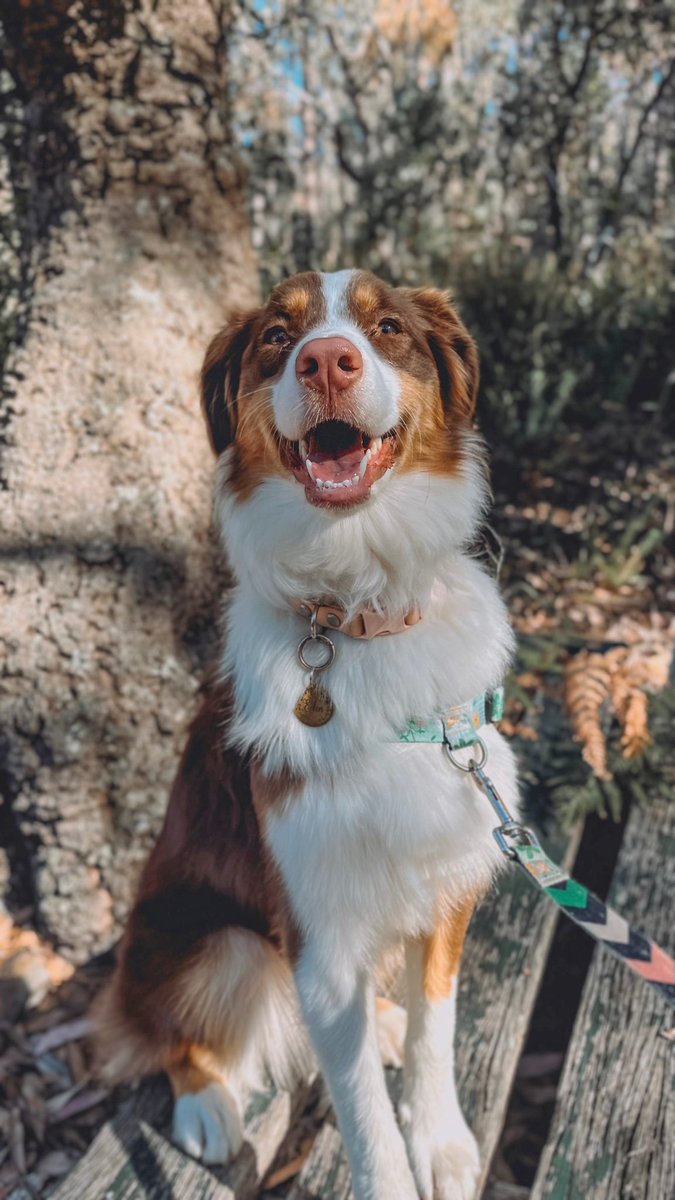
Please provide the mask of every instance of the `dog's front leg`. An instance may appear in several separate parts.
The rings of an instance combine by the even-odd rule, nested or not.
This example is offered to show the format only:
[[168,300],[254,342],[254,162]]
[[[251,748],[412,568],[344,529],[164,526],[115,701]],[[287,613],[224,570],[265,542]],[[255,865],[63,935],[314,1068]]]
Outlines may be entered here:
[[474,905],[472,901],[440,919],[434,934],[406,945],[408,1020],[405,1050],[404,1085],[400,1114],[410,1160],[422,1200],[474,1200],[480,1167],[476,1142],[463,1116],[457,1095],[454,1074],[454,1041],[457,974],[465,934]]
[[408,1163],[405,1148],[386,1089],[376,1034],[374,991],[364,971],[324,946],[310,944],[303,949],[296,970],[296,981],[302,1009],[335,1109],[340,1130],[350,1162],[355,1200],[417,1200],[417,1190]]

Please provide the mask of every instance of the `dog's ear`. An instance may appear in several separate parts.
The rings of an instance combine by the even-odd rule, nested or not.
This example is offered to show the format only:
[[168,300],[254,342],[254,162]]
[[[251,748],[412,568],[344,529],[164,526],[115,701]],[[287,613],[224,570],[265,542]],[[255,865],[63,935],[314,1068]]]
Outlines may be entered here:
[[260,310],[256,309],[233,314],[228,323],[212,340],[207,349],[201,372],[201,390],[202,406],[212,446],[216,454],[220,455],[235,438],[238,414],[237,399],[240,379],[242,358],[250,339],[252,330]]
[[479,357],[476,345],[453,305],[449,293],[431,288],[401,289],[414,305],[423,323],[428,343],[435,360],[440,381],[441,393],[446,412],[459,414],[469,421],[474,418],[480,379]]

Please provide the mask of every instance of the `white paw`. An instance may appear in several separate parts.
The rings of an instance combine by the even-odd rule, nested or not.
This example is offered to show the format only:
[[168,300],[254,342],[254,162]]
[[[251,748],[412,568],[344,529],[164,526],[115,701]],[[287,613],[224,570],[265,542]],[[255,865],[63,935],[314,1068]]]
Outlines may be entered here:
[[385,1067],[401,1068],[403,1065],[405,1040],[407,1024],[407,1014],[405,1009],[379,997],[377,1003],[377,1013],[376,1017],[378,1046],[382,1062]]
[[460,1140],[452,1140],[435,1149],[432,1155],[432,1168],[436,1200],[475,1200],[480,1174],[480,1164],[478,1148],[474,1137],[467,1128],[466,1135]]
[[175,1104],[173,1117],[172,1136],[175,1143],[188,1154],[208,1164],[224,1164],[238,1152],[242,1143],[242,1123],[236,1100],[224,1085],[215,1082],[201,1091],[180,1096]]
[[401,1121],[409,1159],[422,1200],[475,1200],[480,1174],[480,1161],[477,1143],[460,1112],[441,1136],[433,1132],[426,1123],[412,1120],[406,1104],[401,1106]]

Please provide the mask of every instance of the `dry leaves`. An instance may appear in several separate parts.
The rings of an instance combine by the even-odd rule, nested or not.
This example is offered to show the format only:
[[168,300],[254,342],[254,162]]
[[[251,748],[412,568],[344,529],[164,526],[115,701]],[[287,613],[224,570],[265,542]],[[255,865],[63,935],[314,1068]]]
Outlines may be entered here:
[[0,908],[0,1020],[14,1020],[25,1007],[33,1007],[39,1004],[52,988],[59,985],[72,976],[74,967],[59,955],[33,931],[16,925],[5,911]]
[[644,753],[651,741],[648,720],[648,694],[661,690],[667,683],[673,655],[674,630],[672,625],[668,630],[649,630],[625,619],[613,626],[613,631],[632,643],[612,647],[604,653],[583,651],[575,655],[567,664],[565,682],[565,701],[578,739],[582,742],[584,758],[598,779],[609,780],[613,777],[607,765],[606,717],[613,714],[622,726],[621,746],[625,758],[634,758]]
[[[64,964],[36,935],[19,929],[4,916],[1,923],[2,949],[17,974],[7,974],[2,982],[23,984],[26,978],[21,959],[14,961],[17,955],[26,955],[40,963],[49,982],[64,973],[71,976],[57,988],[49,985],[50,991],[31,1010],[11,1020],[0,1020],[0,1199],[20,1189],[22,1194],[47,1197],[87,1148],[111,1109],[110,1095],[96,1087],[91,1077],[89,1048],[86,1039],[90,1027],[86,1013],[107,969],[94,964],[74,972],[70,964]],[[28,999],[24,988],[18,1000]]]
[[265,1181],[265,1188],[274,1189],[296,1177],[300,1172],[308,1158],[314,1143],[314,1137],[305,1137],[302,1142],[298,1154],[270,1174]]

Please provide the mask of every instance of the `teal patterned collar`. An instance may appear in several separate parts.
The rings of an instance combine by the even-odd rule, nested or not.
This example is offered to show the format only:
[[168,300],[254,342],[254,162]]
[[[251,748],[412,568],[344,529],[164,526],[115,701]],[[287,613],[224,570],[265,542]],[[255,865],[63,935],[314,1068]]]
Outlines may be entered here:
[[395,740],[407,743],[447,743],[454,751],[475,744],[482,726],[497,722],[502,718],[504,710],[504,689],[500,687],[489,691],[484,692],[472,700],[451,708],[447,714],[423,723],[413,717]]

